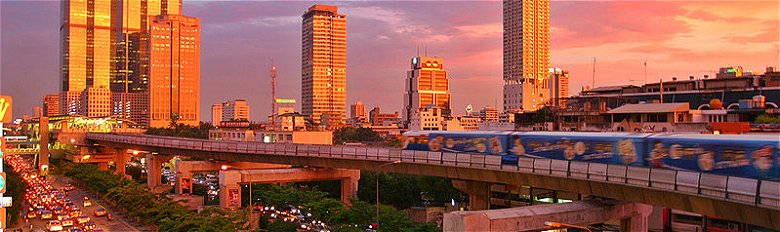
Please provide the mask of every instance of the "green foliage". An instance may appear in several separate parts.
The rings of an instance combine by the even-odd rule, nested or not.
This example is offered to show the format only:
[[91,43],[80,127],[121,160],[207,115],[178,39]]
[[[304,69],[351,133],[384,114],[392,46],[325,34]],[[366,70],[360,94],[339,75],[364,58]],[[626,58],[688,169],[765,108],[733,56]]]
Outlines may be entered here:
[[278,232],[296,232],[299,226],[298,223],[279,220],[276,220],[269,224],[269,231]]
[[756,123],[769,124],[780,124],[780,116],[772,116],[764,114],[763,115],[759,115],[755,120]]
[[555,113],[550,106],[545,106],[538,110],[528,113],[516,114],[516,124],[526,125],[529,124],[548,122],[553,122],[555,118]]
[[[380,199],[381,203],[388,204],[400,209],[404,209],[415,206],[437,205],[438,206],[449,203],[451,199],[459,199],[461,193],[452,186],[450,179],[438,177],[419,176],[395,173],[379,173],[379,183]],[[360,200],[375,203],[376,193],[376,181],[377,173],[365,171],[361,173],[361,178],[359,183],[358,196]]]
[[207,139],[209,130],[214,128],[211,124],[202,122],[200,122],[199,126],[191,126],[183,124],[176,124],[171,126],[167,128],[148,128],[145,133],[149,135],[157,135],[166,136],[181,137],[198,138]]
[[131,176],[133,180],[137,181],[139,183],[147,183],[146,178],[143,177],[142,171],[140,167],[131,166],[127,166],[129,167],[126,167],[126,174],[130,175]]
[[253,195],[260,198],[263,205],[280,206],[286,206],[291,205],[295,206],[304,205],[324,198],[328,194],[324,192],[313,190],[298,190],[291,186],[267,185],[254,185],[258,188],[253,187]]
[[334,132],[334,141],[336,144],[340,144],[348,142],[372,142],[383,141],[380,135],[374,131],[368,128],[364,128],[344,127]]
[[10,165],[5,166],[10,168],[3,169],[6,173],[6,181],[5,179],[6,191],[5,196],[13,197],[12,207],[6,209],[6,215],[7,223],[11,226],[6,226],[9,228],[15,227],[20,218],[20,213],[22,212],[22,208],[24,197],[25,186],[26,186],[21,177],[18,173],[14,172]]
[[401,148],[403,144],[402,140],[396,137],[391,137],[385,141],[387,145],[387,146],[395,148]]
[[95,165],[85,164],[79,164],[70,169],[65,171],[65,175],[85,184],[118,207],[126,210],[130,216],[140,218],[143,223],[149,225],[156,225],[160,231],[232,231],[246,229],[246,223],[241,223],[245,216],[236,214],[242,211],[229,212],[218,209],[205,210],[199,214],[191,211],[163,195],[154,194],[140,184],[114,175],[106,171],[100,171]]

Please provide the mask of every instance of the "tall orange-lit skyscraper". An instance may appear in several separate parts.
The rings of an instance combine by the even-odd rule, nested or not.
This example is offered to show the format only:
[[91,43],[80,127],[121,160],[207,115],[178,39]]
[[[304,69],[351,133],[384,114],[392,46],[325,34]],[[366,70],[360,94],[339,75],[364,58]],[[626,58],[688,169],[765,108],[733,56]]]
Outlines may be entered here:
[[323,114],[327,115],[329,123],[336,122],[345,124],[346,108],[346,16],[338,13],[336,6],[314,5],[308,9],[302,18],[302,113],[311,117],[315,124],[320,124]]
[[149,87],[150,127],[167,127],[173,119],[179,123],[197,126],[200,121],[199,113],[200,81],[200,19],[179,15],[161,15],[150,19],[149,50],[150,66]]
[[504,105],[504,111],[521,110],[538,110],[550,100],[549,89],[547,80],[549,76],[550,50],[550,0],[503,0],[503,16],[504,38],[503,53]]
[[448,117],[451,112],[449,82],[446,69],[444,71],[444,59],[435,57],[418,57],[411,59],[411,70],[407,72],[407,77],[405,80],[405,87],[403,115],[402,114],[404,127],[408,127],[412,116],[422,108],[434,105],[441,108],[441,113]]
[[[107,104],[110,100],[110,95],[101,94],[109,89],[112,67],[112,57],[114,53],[115,38],[112,33],[112,15],[113,1],[77,0],[71,0],[61,2],[62,17],[60,29],[61,42],[60,47],[61,57],[60,68],[60,113],[65,114],[84,114],[88,116],[106,116],[110,114],[110,108]],[[97,103],[88,109],[86,104],[90,102]]]

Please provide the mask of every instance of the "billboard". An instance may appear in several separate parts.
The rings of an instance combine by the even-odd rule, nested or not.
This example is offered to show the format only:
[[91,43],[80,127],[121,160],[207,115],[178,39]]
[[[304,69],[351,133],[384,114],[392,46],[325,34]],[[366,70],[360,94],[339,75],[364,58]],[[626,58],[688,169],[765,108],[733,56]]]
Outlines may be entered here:
[[640,134],[634,134],[602,133],[598,134],[590,133],[570,133],[566,134],[551,132],[553,133],[512,133],[509,152],[519,157],[542,158],[561,160],[570,160],[601,163],[637,166],[643,166],[644,162],[642,156],[644,149],[644,136]]
[[12,105],[13,99],[9,96],[0,96],[0,122],[5,123],[11,123],[13,119],[12,116]]

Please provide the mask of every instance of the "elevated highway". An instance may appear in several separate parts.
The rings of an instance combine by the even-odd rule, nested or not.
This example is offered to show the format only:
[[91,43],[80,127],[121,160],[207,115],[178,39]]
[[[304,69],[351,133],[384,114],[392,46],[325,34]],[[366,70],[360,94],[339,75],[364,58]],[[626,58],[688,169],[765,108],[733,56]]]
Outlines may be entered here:
[[[769,228],[780,229],[780,183],[776,182],[694,172],[581,162],[544,159],[520,159],[519,165],[502,165],[500,157],[475,154],[411,151],[394,148],[282,144],[269,144],[253,142],[218,141],[197,139],[143,135],[90,133],[86,136],[90,144],[114,148],[144,150],[161,154],[185,156],[236,162],[255,162],[404,173],[417,175],[436,176],[476,182],[531,186],[548,189],[572,192],[630,202],[643,203],[703,214],[723,219],[743,222]],[[473,209],[486,209],[487,205],[474,205]],[[396,162],[400,163],[384,166],[381,171],[376,169],[381,165]],[[471,201],[487,203],[489,199],[477,199]]]

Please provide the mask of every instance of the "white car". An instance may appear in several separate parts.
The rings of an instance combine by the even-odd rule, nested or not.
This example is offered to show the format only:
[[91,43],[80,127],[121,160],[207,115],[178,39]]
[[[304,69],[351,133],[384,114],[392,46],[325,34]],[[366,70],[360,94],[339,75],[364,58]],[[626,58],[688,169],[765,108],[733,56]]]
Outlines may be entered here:
[[50,231],[61,231],[64,229],[60,221],[56,220],[51,220],[53,221],[49,221],[49,222],[47,225],[47,229]]

